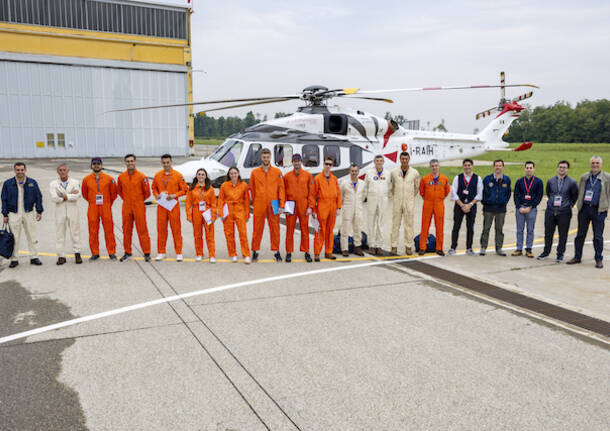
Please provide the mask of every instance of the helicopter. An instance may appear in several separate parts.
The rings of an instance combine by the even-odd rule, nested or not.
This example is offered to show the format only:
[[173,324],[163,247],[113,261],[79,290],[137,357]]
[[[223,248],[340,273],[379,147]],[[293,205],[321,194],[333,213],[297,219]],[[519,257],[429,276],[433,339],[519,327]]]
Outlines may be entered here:
[[[248,181],[252,170],[261,165],[261,150],[266,147],[273,154],[272,163],[285,173],[292,168],[292,155],[301,154],[303,167],[315,176],[322,171],[323,159],[329,155],[336,162],[331,172],[340,179],[348,175],[350,164],[357,164],[362,172],[372,165],[375,156],[382,155],[389,170],[399,165],[399,154],[404,151],[409,153],[412,166],[426,164],[430,159],[447,160],[477,156],[491,150],[506,150],[509,144],[502,139],[512,122],[519,117],[524,108],[519,102],[532,96],[532,90],[509,101],[505,96],[506,87],[539,87],[531,84],[505,84],[505,74],[501,72],[499,85],[470,85],[426,87],[363,91],[357,88],[331,89],[321,85],[314,85],[303,89],[301,93],[281,96],[219,100],[138,108],[126,108],[107,112],[171,107],[176,106],[232,103],[229,105],[208,109],[200,113],[299,99],[306,103],[290,116],[262,122],[230,136],[209,156],[175,166],[187,182],[192,181],[198,169],[205,168],[215,188],[225,180],[229,167],[238,166],[243,180]],[[327,103],[334,98],[362,99],[391,103],[393,100],[373,95],[400,92],[475,89],[500,88],[501,96],[498,105],[476,114],[477,119],[487,118],[499,112],[478,134],[464,134],[406,129],[392,119],[388,120],[360,110],[349,109]],[[522,151],[531,148],[532,142],[525,142],[513,151]]]

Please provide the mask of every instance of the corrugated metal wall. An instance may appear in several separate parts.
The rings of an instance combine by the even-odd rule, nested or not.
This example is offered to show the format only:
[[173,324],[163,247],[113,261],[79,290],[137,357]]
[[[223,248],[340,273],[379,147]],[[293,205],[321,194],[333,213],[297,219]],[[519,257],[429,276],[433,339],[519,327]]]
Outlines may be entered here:
[[186,102],[187,88],[187,73],[175,72],[121,69],[117,68],[5,61],[0,59],[0,157],[6,158],[27,157],[59,157],[120,156],[132,152],[140,156],[157,156],[161,154],[184,155],[188,154],[188,119],[186,107],[116,113],[100,115],[103,111],[110,109]]

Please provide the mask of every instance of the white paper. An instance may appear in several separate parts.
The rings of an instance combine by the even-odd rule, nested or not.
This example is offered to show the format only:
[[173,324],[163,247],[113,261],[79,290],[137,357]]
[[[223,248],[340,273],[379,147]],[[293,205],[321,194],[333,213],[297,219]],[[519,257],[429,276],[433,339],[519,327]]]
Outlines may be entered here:
[[205,221],[208,225],[212,223],[212,218],[211,209],[208,209],[202,213],[203,217]]
[[312,217],[311,219],[312,227],[313,227],[315,232],[318,233],[320,228],[320,224],[316,217]]
[[173,199],[169,199],[167,194],[166,192],[162,192],[158,201],[157,202],[159,205],[169,211],[171,211],[178,202],[177,200]]
[[229,217],[228,216],[229,214],[229,210],[228,205],[226,202],[223,207],[223,218]]
[[294,214],[295,206],[295,201],[291,201],[289,200],[285,202],[284,211],[285,213],[290,214]]

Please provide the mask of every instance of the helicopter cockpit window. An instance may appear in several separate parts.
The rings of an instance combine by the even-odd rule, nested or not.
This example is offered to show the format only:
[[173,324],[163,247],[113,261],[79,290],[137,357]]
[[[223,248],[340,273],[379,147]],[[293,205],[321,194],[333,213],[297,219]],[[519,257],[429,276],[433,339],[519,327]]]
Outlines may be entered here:
[[305,167],[315,167],[319,166],[320,152],[318,146],[313,144],[307,144],[302,146],[302,162]]
[[244,163],[244,167],[248,168],[252,168],[260,166],[262,165],[261,156],[262,146],[258,143],[252,143],[249,147]]
[[336,145],[325,145],[324,148],[324,158],[328,157],[328,156],[332,157],[335,161],[334,166],[339,166],[340,164],[340,147]]
[[362,148],[355,145],[351,145],[353,146],[350,146],[350,162],[359,166],[362,166],[363,155],[363,151]]
[[210,155],[210,158],[217,161],[222,164],[228,167],[235,166],[238,161],[243,148],[243,142],[234,140],[228,140],[220,146],[215,152]]
[[288,144],[276,144],[274,150],[275,164],[279,167],[286,167],[291,166],[293,151],[292,146]]

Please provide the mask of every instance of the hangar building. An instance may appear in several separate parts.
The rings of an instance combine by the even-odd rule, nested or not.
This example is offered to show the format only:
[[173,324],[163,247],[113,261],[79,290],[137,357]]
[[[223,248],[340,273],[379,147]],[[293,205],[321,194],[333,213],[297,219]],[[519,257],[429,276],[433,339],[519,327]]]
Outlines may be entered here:
[[132,153],[141,156],[154,156],[162,154],[187,155],[193,138],[192,108],[182,107],[102,114],[109,109],[192,102],[190,27],[190,1],[88,0],[1,0],[0,5],[0,158],[22,158],[116,156]]

